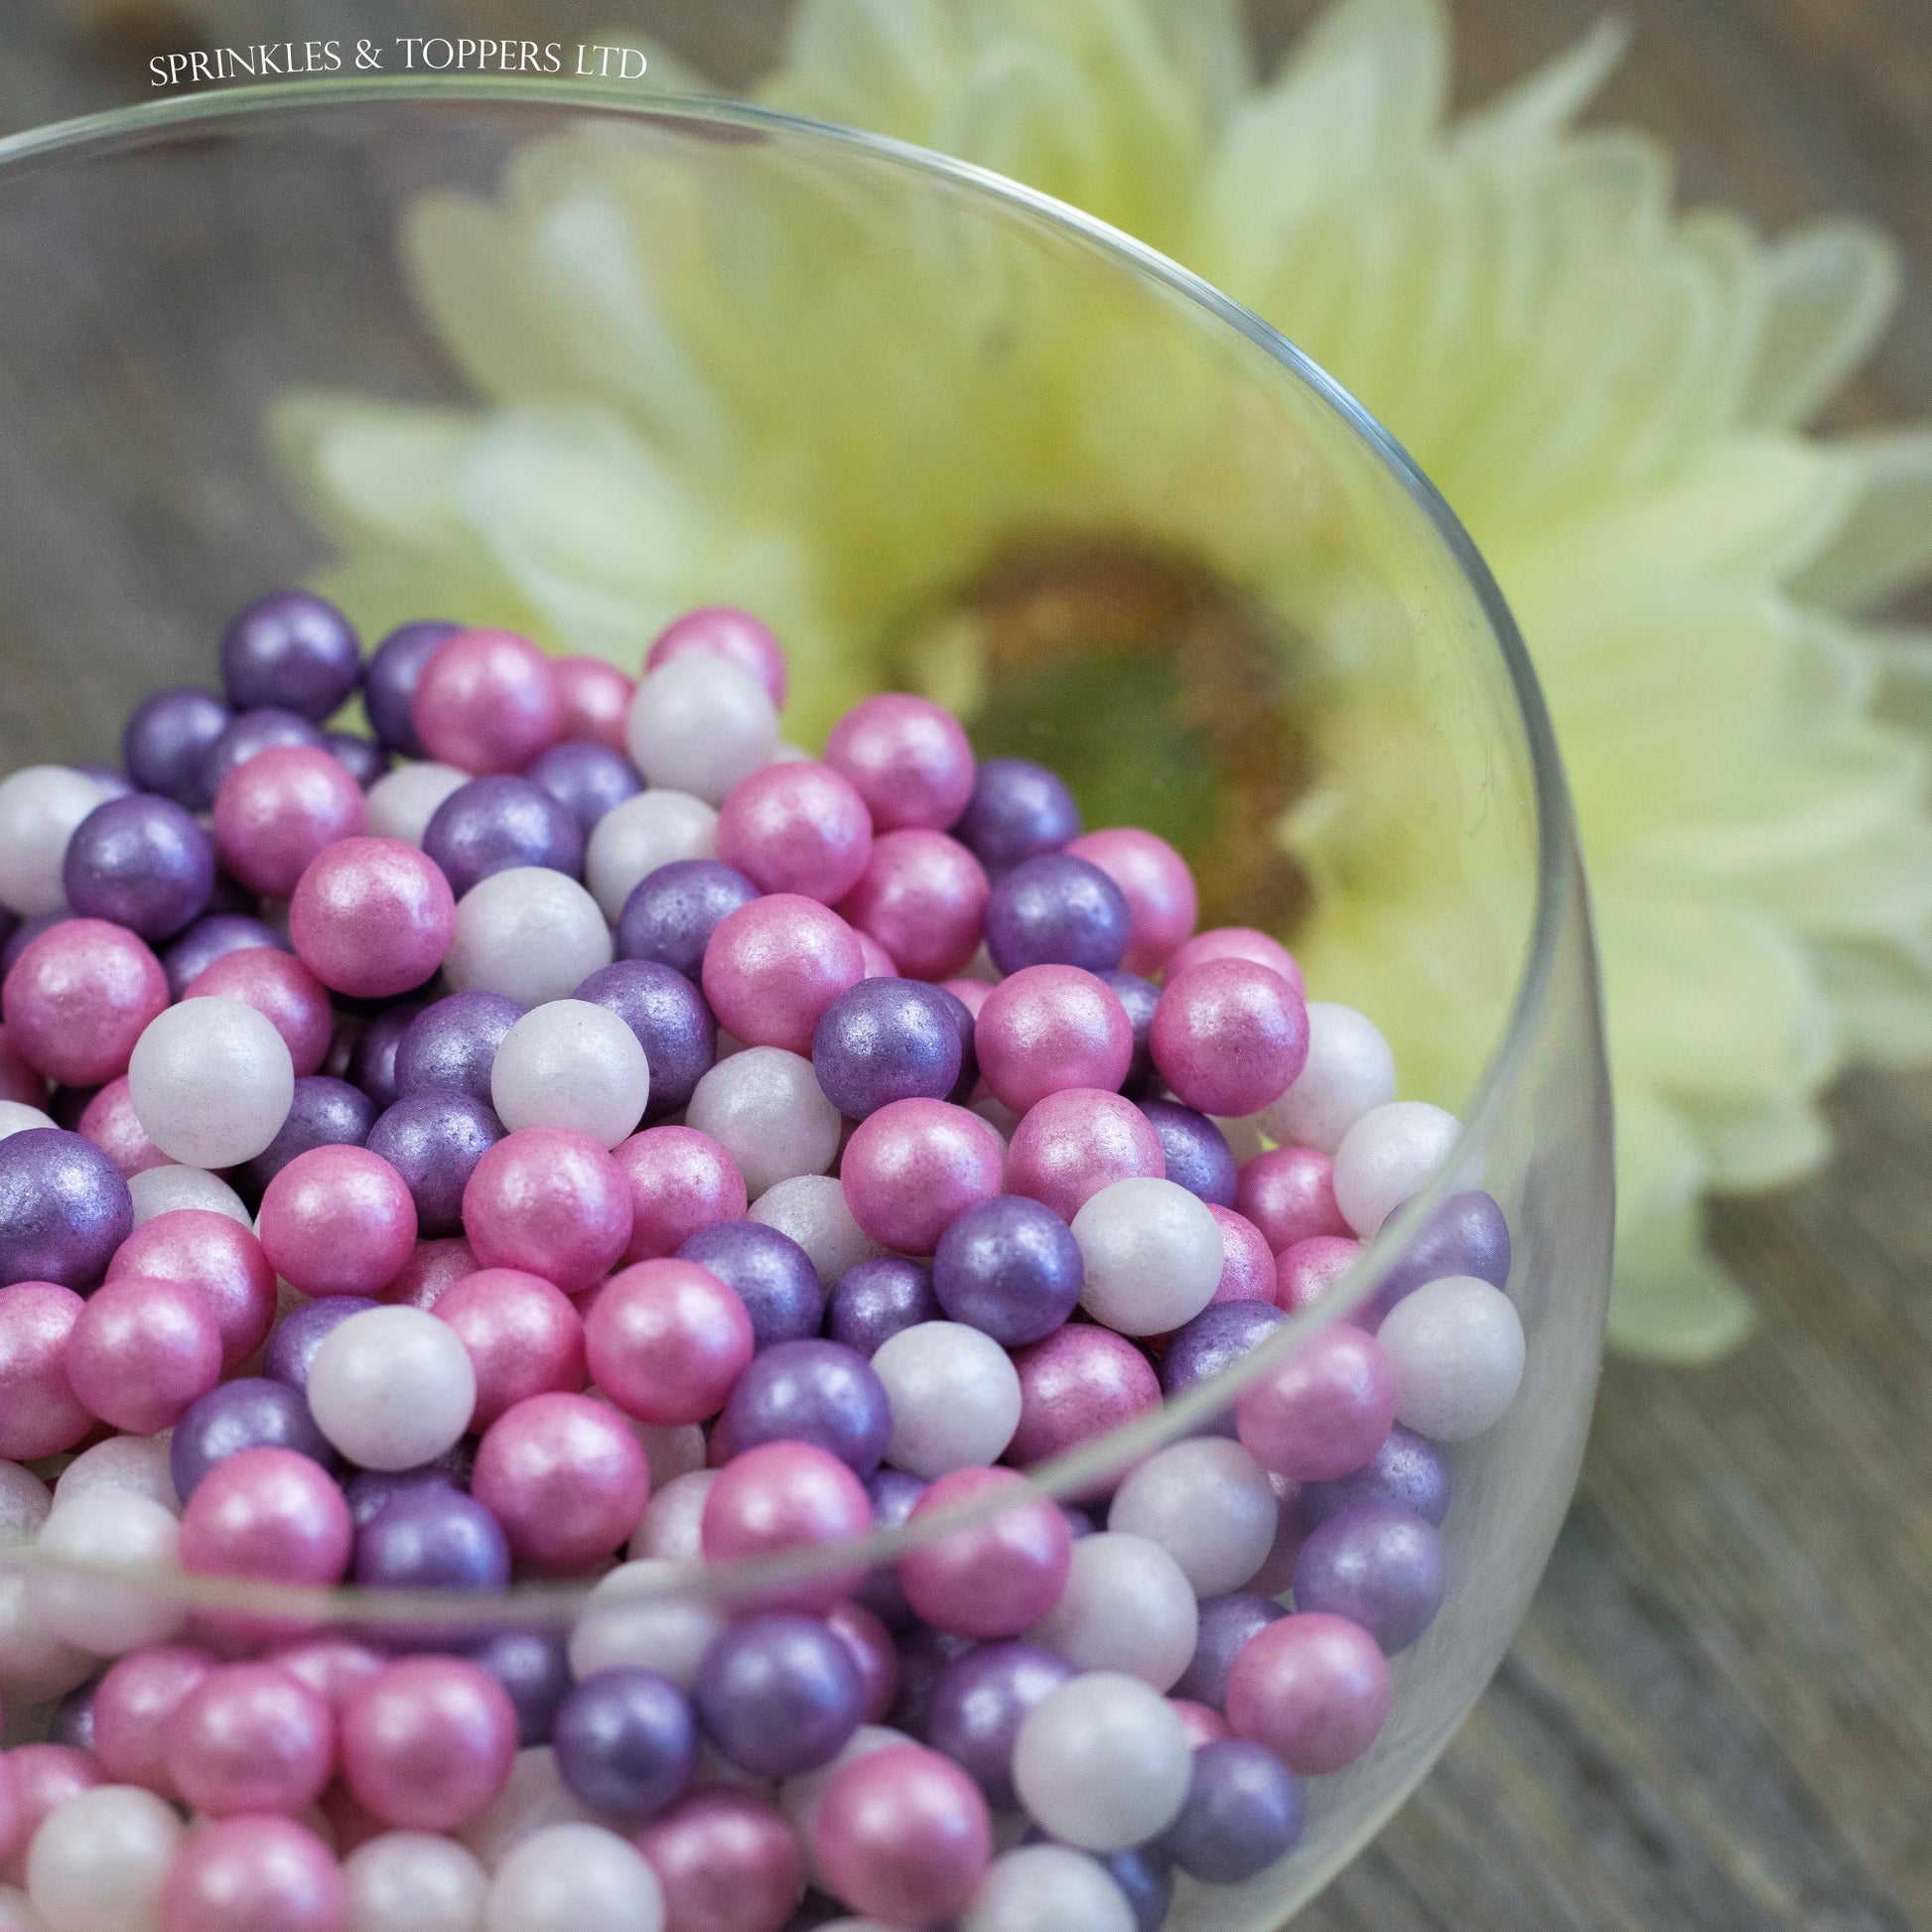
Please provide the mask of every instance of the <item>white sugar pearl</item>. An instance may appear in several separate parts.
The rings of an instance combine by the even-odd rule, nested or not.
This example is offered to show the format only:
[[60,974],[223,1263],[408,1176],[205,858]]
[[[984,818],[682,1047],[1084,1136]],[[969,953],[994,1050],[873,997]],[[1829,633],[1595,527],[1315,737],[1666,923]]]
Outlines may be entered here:
[[1172,1688],[1192,1660],[1198,1634],[1198,1613],[1194,1591],[1175,1558],[1150,1538],[1111,1529],[1075,1541],[1068,1577],[1059,1604],[1031,1632],[1031,1639],[1057,1651],[1080,1670],[1123,1673],[1162,1692]]
[[597,902],[577,881],[549,868],[518,867],[489,876],[471,889],[458,903],[454,936],[443,966],[444,977],[454,990],[498,993],[529,1007],[567,998],[590,975],[613,962],[615,942]]
[[695,653],[669,661],[640,680],[626,720],[626,741],[632,759],[649,784],[687,791],[716,806],[745,777],[770,759],[780,741],[777,714],[763,686],[746,670],[719,656]]
[[173,1164],[144,1171],[128,1180],[136,1227],[161,1214],[184,1208],[217,1212],[252,1230],[253,1218],[236,1190],[218,1175],[202,1168]]
[[251,1160],[269,1146],[287,1118],[293,1096],[294,1072],[288,1047],[274,1026],[253,1007],[232,999],[193,998],[163,1011],[148,1025],[134,1047],[128,1069],[129,1099],[142,1129],[160,1150],[186,1166],[217,1171]]
[[1109,1873],[1094,1860],[1065,1846],[1036,1845],[1010,1851],[993,1863],[958,1920],[959,1932],[1137,1932],[1137,1919],[1126,1897]]
[[754,1200],[781,1181],[800,1174],[823,1174],[837,1156],[842,1122],[837,1109],[824,1095],[809,1060],[774,1046],[751,1047],[714,1066],[699,1080],[686,1111],[686,1124],[718,1141],[737,1161]]
[[505,1788],[485,1811],[463,1825],[458,1835],[461,1843],[471,1850],[487,1869],[493,1871],[514,1848],[538,1832],[558,1824],[594,1822],[595,1815],[565,1786],[557,1769],[554,1751],[547,1745],[524,1747],[514,1754]]
[[609,920],[615,925],[630,893],[650,873],[675,861],[716,857],[718,814],[712,805],[684,790],[651,789],[622,802],[599,819],[586,847],[585,879]]
[[1421,1101],[1397,1101],[1373,1108],[1346,1131],[1334,1155],[1333,1186],[1340,1213],[1359,1237],[1370,1239],[1394,1210],[1418,1192],[1449,1159],[1461,1132],[1457,1120],[1442,1109]]
[[549,1827],[522,1842],[503,1859],[492,1881],[485,1913],[486,1932],[663,1932],[665,1917],[661,1887],[651,1867],[633,1847],[615,1833],[597,1825],[566,1823]]
[[751,1211],[750,1218],[780,1230],[799,1245],[811,1259],[822,1284],[830,1289],[849,1268],[886,1251],[862,1231],[854,1217],[839,1179],[825,1174],[801,1174],[781,1181],[762,1194]]
[[399,1306],[366,1311],[346,1317],[329,1333],[313,1358],[307,1392],[314,1420],[330,1443],[350,1461],[364,1468],[392,1471],[413,1468],[435,1459],[456,1444],[467,1430],[476,1406],[477,1383],[470,1355],[454,1328],[421,1310]]
[[560,999],[532,1009],[513,1024],[497,1048],[491,1068],[491,1103],[507,1130],[541,1127],[577,1129],[613,1149],[636,1129],[648,1100],[650,1077],[645,1052],[629,1027],[612,1010],[580,999]]
[[137,1493],[179,1517],[181,1507],[172,1476],[170,1440],[166,1434],[152,1437],[114,1436],[82,1451],[63,1470],[54,1487],[52,1502],[57,1511],[105,1489]]
[[10,1885],[0,1885],[0,1932],[48,1932],[45,1922],[34,1909],[26,1892]]
[[1220,1438],[1202,1438],[1172,1445],[1132,1471],[1118,1487],[1107,1517],[1108,1530],[1144,1538],[1160,1546],[1175,1561],[1198,1598],[1241,1589],[1262,1566],[1274,1544],[1280,1512],[1267,1472],[1240,1443]]
[[447,764],[424,760],[405,763],[384,774],[367,790],[366,799],[369,835],[398,840],[421,848],[429,823],[441,805],[458,789],[470,781],[469,775]]
[[1476,1277],[1450,1276],[1424,1285],[1399,1301],[1378,1329],[1378,1341],[1396,1371],[1399,1390],[1397,1418],[1405,1426],[1438,1442],[1459,1442],[1481,1434],[1501,1418],[1515,1397],[1525,1366],[1525,1337],[1519,1313],[1505,1294]]
[[729,1617],[716,1602],[690,1595],[679,1596],[660,1593],[678,1580],[681,1567],[659,1559],[624,1562],[600,1580],[590,1593],[569,1638],[568,1651],[572,1673],[580,1680],[600,1670],[620,1666],[637,1666],[654,1670],[689,1690],[705,1650],[728,1627]]
[[186,1831],[174,1809],[156,1794],[134,1786],[108,1784],[82,1792],[54,1810],[36,1833],[28,1859],[28,1893],[50,1932],[161,1932],[161,1895],[168,1871]]
[[57,1125],[50,1116],[41,1110],[20,1102],[0,1101],[0,1141],[20,1132],[38,1129],[52,1128]]
[[53,1702],[94,1674],[100,1669],[100,1658],[64,1641],[37,1617],[27,1599],[27,1580],[23,1575],[0,1573],[0,1691],[10,1703],[35,1704]]
[[[101,1656],[117,1656],[142,1645],[164,1642],[180,1628],[185,1615],[179,1606],[139,1585],[110,1582],[98,1576],[54,1572],[29,1575],[27,1599],[35,1617],[69,1643]],[[37,1539],[37,1549],[51,1557],[77,1563],[172,1569],[179,1555],[180,1523],[172,1511],[138,1491],[101,1485],[55,1508]]]
[[1392,1049],[1375,1024],[1355,1009],[1328,1002],[1311,1002],[1307,1008],[1310,1037],[1308,1057],[1302,1072],[1284,1094],[1257,1117],[1262,1130],[1279,1144],[1313,1147],[1332,1156],[1347,1132],[1362,1116],[1395,1100],[1396,1070]]
[[449,1838],[427,1833],[389,1832],[364,1842],[344,1862],[342,1869],[348,1905],[348,1932],[479,1932],[488,1890],[488,1876],[476,1854]]
[[706,1498],[718,1472],[703,1468],[673,1478],[651,1497],[625,1554],[632,1559],[657,1559],[673,1565],[695,1566],[702,1561],[701,1524]]
[[1180,1720],[1164,1697],[1133,1677],[1102,1670],[1077,1677],[1051,1691],[1026,1716],[1016,1741],[1013,1764],[1014,1782],[1025,1808],[1048,1834],[1082,1851],[1107,1852],[1145,1843],[1174,1822],[1186,1795],[1192,1753]]
[[1096,1321],[1127,1335],[1164,1334],[1181,1326],[1208,1305],[1218,1285],[1223,1264],[1221,1229],[1207,1205],[1178,1183],[1152,1177],[1135,1177],[1114,1182],[1086,1200],[1070,1224],[1086,1270],[1080,1303]]
[[54,1505],[49,1486],[30,1470],[13,1461],[0,1460],[0,1546],[30,1540],[37,1535]]
[[112,793],[97,780],[63,765],[42,765],[23,768],[0,783],[0,903],[24,919],[59,909],[65,904],[63,865],[70,835],[85,818]]
[[886,1459],[893,1466],[931,1479],[959,1468],[991,1465],[1006,1449],[1019,1425],[1023,1400],[1018,1372],[1005,1350],[981,1330],[952,1321],[929,1321],[908,1327],[889,1338],[872,1358],[872,1366],[888,1393],[894,1426]]

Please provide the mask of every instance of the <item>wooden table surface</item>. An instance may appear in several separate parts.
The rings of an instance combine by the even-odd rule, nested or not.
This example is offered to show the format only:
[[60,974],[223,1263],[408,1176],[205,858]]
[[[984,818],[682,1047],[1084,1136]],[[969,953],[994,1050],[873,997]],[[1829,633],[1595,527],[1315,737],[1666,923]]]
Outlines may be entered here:
[[[1932,1078],[1863,1074],[1844,1082],[1831,1104],[1841,1150],[1831,1171],[1806,1184],[1714,1211],[1718,1243],[1763,1311],[1756,1337],[1725,1364],[1687,1373],[1614,1363],[1606,1373],[1583,1486],[1530,1618],[1497,1680],[1439,1767],[1374,1847],[1297,1923],[1297,1932],[1904,1932],[1932,1926]],[[1730,204],[1772,228],[1830,209],[1864,214],[1900,238],[1909,262],[1902,317],[1836,415],[1845,427],[1932,414],[1932,13],[1926,0],[1621,0],[1634,46],[1602,108],[1662,134],[1678,151],[1687,199]],[[146,52],[303,29],[397,34],[455,21],[451,0],[9,0],[0,17],[0,131],[143,96]],[[472,32],[483,15],[548,36],[643,20],[726,78],[758,70],[783,6],[763,0],[462,0]],[[1585,30],[1595,0],[1461,0],[1458,91],[1475,99]],[[1303,0],[1256,0],[1263,44],[1279,48],[1311,10]]]

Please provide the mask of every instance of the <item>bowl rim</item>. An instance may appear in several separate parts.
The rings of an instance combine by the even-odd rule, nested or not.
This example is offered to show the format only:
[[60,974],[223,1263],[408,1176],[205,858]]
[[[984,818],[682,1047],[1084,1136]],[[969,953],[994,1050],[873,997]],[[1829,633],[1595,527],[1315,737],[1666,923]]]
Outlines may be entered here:
[[[1587,943],[1588,904],[1565,773],[1550,715],[1520,630],[1488,566],[1445,497],[1395,436],[1335,378],[1263,318],[1169,256],[1083,209],[983,167],[893,137],[721,95],[662,92],[593,80],[477,75],[383,76],[226,86],[78,116],[0,138],[0,190],[54,162],[108,157],[153,140],[252,121],[287,122],[302,113],[392,104],[422,107],[534,106],[625,121],[664,120],[846,150],[895,171],[947,185],[1004,213],[1055,229],[1137,280],[1162,288],[1256,347],[1343,422],[1417,505],[1467,585],[1502,659],[1531,774],[1536,831],[1535,903],[1527,942],[1499,1035],[1465,1101],[1458,1147],[1483,1143],[1504,1111],[1550,996],[1569,918],[1580,916]],[[39,1555],[31,1542],[0,1547],[0,1578],[39,1575],[126,1583],[130,1578],[186,1608],[316,1622],[395,1625],[456,1619],[483,1627],[563,1622],[582,1608],[594,1583],[522,1583],[494,1592],[300,1586]],[[1372,1293],[1381,1270],[1466,1177],[1452,1159],[1381,1228],[1347,1272],[1229,1370],[1102,1437],[1023,1472],[1034,1494],[1064,1499],[1203,1421],[1311,1333],[1327,1326]],[[789,1583],[851,1570],[857,1557],[876,1564],[1014,1507],[1014,1492],[1002,1483],[999,1493],[954,1504],[912,1524],[821,1550],[678,1572],[650,1594],[748,1597]],[[1594,951],[1586,943],[1586,965],[1595,997]]]

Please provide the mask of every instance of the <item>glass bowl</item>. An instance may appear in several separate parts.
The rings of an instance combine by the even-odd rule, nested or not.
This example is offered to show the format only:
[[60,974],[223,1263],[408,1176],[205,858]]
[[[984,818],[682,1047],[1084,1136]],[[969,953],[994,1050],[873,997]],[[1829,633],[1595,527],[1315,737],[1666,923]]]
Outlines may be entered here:
[[[1066,769],[1094,822],[1152,823],[1195,861],[1211,921],[1266,925],[1305,952],[1315,994],[1403,1017],[1403,1094],[1447,1105],[1464,1124],[1453,1158],[1379,1233],[1357,1266],[1223,1379],[1033,1474],[1054,1494],[1090,1493],[1363,1301],[1449,1194],[1480,1185],[1507,1213],[1528,1370],[1504,1420],[1453,1451],[1446,1607],[1395,1666],[1393,1715],[1365,1758],[1313,1784],[1301,1848],[1243,1887],[1181,1886],[1172,1925],[1261,1932],[1312,1895],[1409,1794],[1480,1694],[1520,1619],[1572,1492],[1598,1364],[1611,1239],[1608,1101],[1587,906],[1561,766],[1531,667],[1494,583],[1447,505],[1383,430],[1287,341],[1175,265],[1072,209],[938,155],[747,107],[528,81],[383,82],[209,93],[0,142],[0,321],[8,396],[0,465],[5,762],[112,762],[122,717],[149,688],[211,679],[214,637],[236,605],[301,576],[341,596],[369,638],[408,617],[517,623],[557,649],[604,649],[631,669],[670,614],[708,598],[759,604],[793,648],[788,735],[809,746],[866,689],[918,687],[961,710],[984,750],[1023,750]],[[140,1582],[198,1613],[277,1610],[363,1633],[450,1622],[454,1598],[230,1585],[167,1573]],[[588,1586],[565,1578],[460,1602],[465,1622],[568,1622]],[[0,1593],[0,1660],[19,1637],[30,1574],[77,1588],[111,1581],[14,1544]],[[13,1742],[52,1721],[0,1679]],[[411,467],[440,434],[463,448],[460,476]],[[611,460],[663,520],[626,523]],[[723,1593],[745,1578],[712,1572],[685,1587]]]

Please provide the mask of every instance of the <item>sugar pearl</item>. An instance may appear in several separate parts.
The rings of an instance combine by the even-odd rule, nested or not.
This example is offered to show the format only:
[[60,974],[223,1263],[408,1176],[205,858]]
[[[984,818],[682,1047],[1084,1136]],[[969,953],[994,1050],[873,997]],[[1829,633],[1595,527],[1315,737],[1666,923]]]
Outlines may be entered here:
[[10,1100],[0,1100],[0,1140],[33,1129],[49,1129],[57,1127],[55,1121],[38,1107]]
[[468,1351],[453,1328],[418,1310],[387,1307],[353,1315],[336,1327],[319,1348],[309,1371],[308,1398],[318,1426],[339,1450],[363,1468],[405,1470],[430,1461],[455,1445],[469,1427],[477,1400],[477,1379]]
[[458,992],[481,991],[501,994],[528,1007],[569,997],[588,976],[613,962],[615,942],[597,901],[578,882],[546,867],[517,867],[492,875],[472,888],[456,908],[454,931],[443,966],[446,979]]
[[1365,1752],[1381,1729],[1392,1701],[1388,1666],[1370,1634],[1343,1616],[1299,1611],[1276,1620],[1257,1632],[1236,1656],[1228,1674],[1225,1712],[1235,1735],[1266,1746],[1298,1774],[1319,1775],[1341,1770]]
[[[134,1490],[100,1487],[53,1511],[37,1540],[40,1551],[59,1561],[157,1570],[173,1568],[178,1557],[180,1526],[173,1511]],[[133,1584],[112,1583],[97,1577],[63,1575],[57,1572],[31,1577],[27,1598],[36,1616],[69,1643],[102,1656],[116,1656],[141,1646],[163,1642],[178,1628],[184,1615],[179,1606]]]
[[1083,1850],[1105,1852],[1145,1843],[1173,1823],[1185,1800],[1192,1758],[1181,1721],[1160,1694],[1132,1677],[1101,1670],[1072,1680],[1040,1700],[1024,1722],[1014,1751],[1014,1781],[1028,1812],[1052,1836]]
[[490,1886],[484,1920],[486,1932],[664,1932],[663,1892],[648,1863],[623,1838],[596,1824],[565,1823],[547,1826],[521,1842],[503,1858]]
[[1137,826],[1102,829],[1074,838],[1063,850],[1094,865],[1111,877],[1127,898],[1130,915],[1130,939],[1122,967],[1133,974],[1148,974],[1160,970],[1193,931],[1198,905],[1196,886],[1187,864],[1169,842]]
[[426,760],[403,764],[377,780],[366,795],[368,830],[372,836],[394,839],[421,849],[431,820],[447,798],[471,781],[468,774],[450,765]]
[[681,1567],[666,1560],[640,1559],[623,1563],[601,1579],[586,1599],[569,1639],[570,1670],[580,1680],[610,1667],[634,1666],[657,1672],[686,1690],[694,1683],[699,1665],[710,1644],[729,1626],[729,1614],[717,1603],[699,1596],[674,1594]]
[[1031,1633],[1032,1639],[1059,1652],[1081,1670],[1119,1671],[1166,1692],[1187,1669],[1197,1638],[1197,1602],[1186,1575],[1169,1552],[1145,1537],[1111,1530],[1074,1541],[1067,1583],[1056,1608]]
[[1423,1285],[1400,1302],[1381,1324],[1377,1338],[1393,1367],[1399,1390],[1395,1416],[1403,1425],[1432,1440],[1457,1443],[1482,1434],[1502,1417],[1515,1397],[1524,1372],[1526,1345],[1521,1318],[1506,1294],[1471,1276],[1452,1276]]
[[787,669],[783,649],[769,627],[750,613],[734,606],[697,607],[674,620],[655,637],[646,654],[643,669],[648,673],[679,657],[695,653],[722,657],[757,678],[775,707],[783,707],[787,686]]
[[53,1495],[54,1507],[65,1507],[100,1490],[118,1490],[138,1494],[179,1515],[181,1505],[171,1471],[171,1447],[169,1438],[117,1435],[96,1444],[73,1458],[57,1478]]
[[1374,1235],[1392,1212],[1422,1188],[1449,1158],[1461,1133],[1458,1121],[1442,1109],[1421,1101],[1394,1101],[1365,1113],[1349,1128],[1336,1150],[1333,1180],[1335,1199],[1352,1232],[1366,1239]]
[[949,712],[926,700],[898,693],[883,693],[862,700],[835,725],[827,740],[825,762],[857,786],[881,832],[909,827],[943,829],[955,823],[967,806],[974,784],[974,759],[963,728]]
[[511,1130],[537,1126],[578,1129],[610,1149],[632,1134],[644,1112],[650,1089],[650,1071],[643,1048],[625,1022],[603,1006],[565,998],[537,1007],[514,1023],[496,1051],[491,1072],[491,1101],[504,1126]]
[[717,806],[741,780],[769,760],[778,744],[778,716],[765,689],[748,671],[712,653],[693,653],[672,658],[640,680],[626,723],[626,742],[633,761],[652,786],[683,790]]
[[216,1212],[246,1228],[252,1228],[253,1217],[237,1192],[217,1174],[197,1167],[172,1164],[135,1174],[127,1181],[133,1208],[133,1223],[137,1228],[165,1214],[186,1210]]
[[951,1321],[926,1321],[893,1335],[872,1358],[872,1368],[886,1388],[893,1413],[893,1434],[886,1459],[894,1466],[930,1479],[959,1468],[990,1465],[1003,1453],[1019,1426],[1022,1407],[1020,1376],[1006,1350],[982,1331]]
[[414,847],[390,838],[344,838],[325,848],[303,874],[289,904],[288,931],[296,953],[322,983],[336,992],[358,998],[390,998],[422,986],[445,960],[458,921],[453,895],[441,869]]
[[687,1109],[686,1123],[723,1146],[740,1167],[751,1198],[756,1199],[778,1182],[796,1175],[823,1173],[837,1156],[842,1122],[835,1106],[823,1095],[809,1059],[773,1046],[752,1047],[721,1061],[701,1078]]
[[959,1932],[1144,1932],[1125,1894],[1098,1862],[1066,1846],[1042,1845],[1021,1847],[997,1859],[958,1920]]
[[1272,1548],[1278,1527],[1278,1504],[1266,1471],[1241,1445],[1213,1437],[1172,1445],[1129,1473],[1117,1492],[1107,1517],[1109,1532],[1128,1532],[1156,1543],[1174,1559],[1198,1597],[1206,1597],[1238,1589],[1256,1574]]
[[760,1196],[750,1217],[789,1236],[809,1255],[823,1285],[835,1284],[853,1267],[882,1253],[882,1249],[856,1222],[840,1181],[829,1175],[803,1174],[781,1181]]
[[1088,1199],[1070,1222],[1085,1264],[1081,1304],[1096,1320],[1125,1334],[1162,1334],[1179,1327],[1205,1308],[1218,1287],[1223,1263],[1222,1231],[1208,1206],[1177,1183],[1163,1178],[1135,1177],[1114,1182]]
[[410,699],[410,719],[421,745],[433,756],[474,774],[519,771],[560,736],[563,726],[562,708],[549,659],[527,638],[502,629],[464,630],[443,640],[422,666]]
[[352,1932],[479,1932],[489,1886],[488,1876],[475,1853],[447,1838],[427,1833],[389,1832],[363,1843],[342,1864]]
[[96,779],[64,765],[38,765],[19,770],[0,783],[0,904],[25,919],[57,910],[64,904],[63,865],[69,838],[86,817],[113,794]]
[[185,1166],[207,1169],[232,1168],[266,1150],[285,1120],[294,1094],[294,1067],[287,1045],[272,1024],[253,1008],[228,999],[195,999],[166,1010],[150,1024],[135,1046],[128,1070],[130,1099],[143,1130],[158,1147]]
[[50,1932],[161,1932],[163,1884],[184,1839],[184,1827],[173,1809],[156,1794],[125,1785],[100,1785],[58,1806],[35,1834],[28,1862],[28,1895]]
[[1311,1002],[1307,1008],[1309,1042],[1307,1061],[1287,1091],[1263,1110],[1259,1125],[1274,1142],[1313,1147],[1332,1155],[1351,1126],[1366,1114],[1395,1100],[1396,1068],[1390,1045],[1374,1023],[1353,1008],[1327,1002]]
[[659,868],[680,861],[717,859],[718,814],[714,806],[686,791],[653,788],[615,807],[600,820],[587,843],[585,879],[609,921],[618,922],[633,890]]

